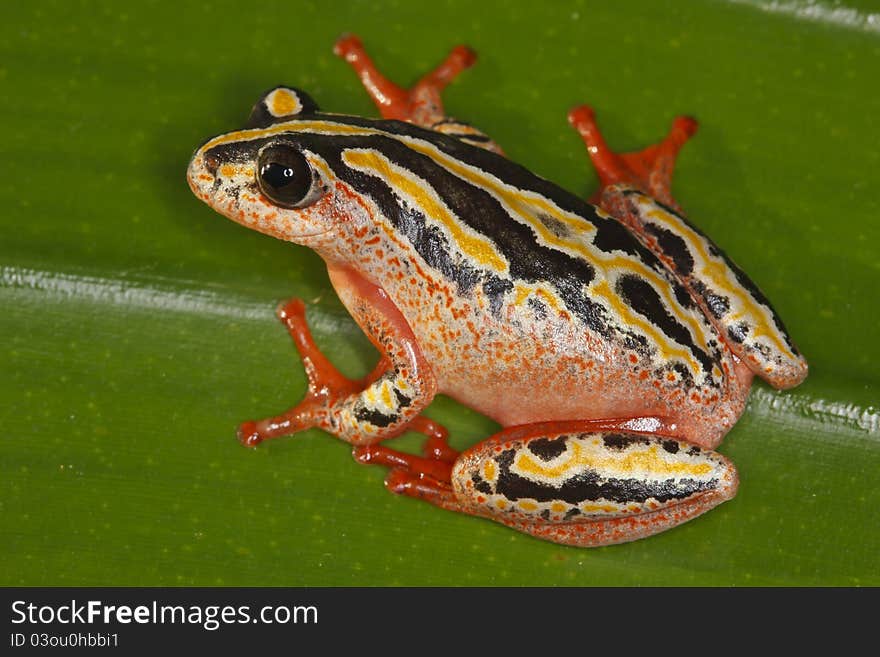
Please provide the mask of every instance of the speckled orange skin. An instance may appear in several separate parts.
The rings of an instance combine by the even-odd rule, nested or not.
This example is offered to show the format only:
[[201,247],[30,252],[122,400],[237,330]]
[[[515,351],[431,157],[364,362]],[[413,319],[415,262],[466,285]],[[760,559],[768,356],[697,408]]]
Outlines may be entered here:
[[[455,284],[427,267],[410,242],[391,230],[378,208],[316,161],[324,187],[319,201],[296,211],[277,207],[252,186],[256,160],[227,167],[205,161],[210,145],[250,134],[244,131],[210,141],[191,161],[188,176],[193,193],[229,218],[262,232],[313,248],[326,262],[333,287],[354,318],[383,356],[373,373],[358,383],[344,378],[321,355],[308,334],[302,302],[293,301],[279,311],[302,356],[311,385],[304,402],[279,417],[243,424],[239,435],[246,444],[318,426],[353,444],[358,461],[393,467],[386,484],[391,491],[425,499],[444,508],[487,517],[543,539],[571,545],[588,546],[623,542],[656,533],[700,514],[736,494],[737,478],[734,466],[722,458],[721,483],[712,490],[650,512],[570,522],[542,522],[527,514],[486,511],[465,472],[501,449],[525,449],[532,440],[615,431],[635,439],[645,436],[656,442],[672,437],[707,450],[715,447],[743,412],[753,375],[697,306],[674,310],[696,331],[699,345],[718,345],[713,384],[689,383],[669,372],[658,378],[656,363],[645,362],[637,353],[603,337],[548,296],[549,312],[539,312],[523,298],[506,297],[499,311],[479,288],[469,296],[460,295]],[[339,41],[336,51],[355,67],[383,115],[430,127],[441,122],[461,126],[445,118],[438,93],[459,71],[473,63],[473,53],[460,48],[408,93],[381,77],[354,36]],[[591,151],[605,188],[624,181],[675,207],[669,188],[676,153],[697,125],[680,119],[666,140],[622,161]],[[419,416],[437,393],[443,393],[494,419],[506,429],[460,455],[446,445],[445,429]],[[360,422],[349,413],[354,399],[388,380],[411,402],[396,410],[396,421],[380,428]],[[407,430],[420,431],[428,437],[423,458],[400,454],[378,444]],[[584,107],[570,119],[586,138],[599,136]],[[482,147],[500,153],[498,146],[489,141]]]
[[[664,418],[673,434],[703,447],[715,447],[742,413],[752,375],[742,367],[737,375],[736,360],[728,353],[723,363],[726,384],[721,395],[707,394],[701,390],[681,388],[680,383],[654,379],[622,350],[609,346],[604,340],[564,312],[541,320],[526,304],[504,307],[502,314],[507,321],[499,322],[488,310],[488,299],[476,305],[460,298],[453,287],[423,271],[407,272],[403,264],[418,261],[403,245],[384,239],[373,248],[363,246],[370,241],[369,230],[363,241],[353,240],[349,276],[360,276],[387,293],[413,333],[418,348],[436,380],[436,389],[507,426],[558,420],[653,416]],[[350,280],[333,280],[335,289],[357,320],[358,292],[348,287]]]

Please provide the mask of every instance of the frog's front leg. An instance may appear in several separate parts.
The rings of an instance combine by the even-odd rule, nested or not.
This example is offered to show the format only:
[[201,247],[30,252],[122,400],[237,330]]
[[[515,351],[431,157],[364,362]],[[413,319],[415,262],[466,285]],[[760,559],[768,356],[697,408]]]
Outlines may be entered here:
[[385,485],[394,492],[423,499],[443,508],[489,518],[542,539],[582,547],[620,543],[652,535],[692,519],[735,495],[739,479],[732,463],[718,453],[702,449],[666,435],[668,428],[655,418],[624,419],[544,423],[508,428],[462,453],[451,467],[445,462],[397,453],[377,445],[355,449],[359,460],[381,463],[392,467]]
[[267,439],[288,435],[313,427],[321,428],[354,445],[369,444],[395,436],[410,428],[428,435],[430,448],[442,454],[445,443],[445,429],[418,415],[432,400],[436,390],[436,381],[430,368],[425,361],[406,322],[381,289],[371,285],[352,272],[331,270],[331,278],[345,303],[382,355],[373,372],[361,381],[352,380],[339,373],[314,344],[305,319],[305,305],[296,298],[279,308],[279,317],[286,326],[298,349],[309,381],[308,393],[297,406],[276,417],[246,422],[240,426],[238,434],[242,443],[251,447]]
[[494,152],[503,153],[500,147],[482,132],[470,125],[447,116],[442,103],[442,91],[462,72],[474,64],[477,55],[469,48],[462,45],[454,47],[441,64],[425,75],[410,89],[402,88],[384,76],[377,68],[365,50],[360,39],[354,35],[348,34],[341,37],[334,46],[334,52],[348,62],[358,75],[364,87],[384,118],[402,120],[452,136],[468,143]]

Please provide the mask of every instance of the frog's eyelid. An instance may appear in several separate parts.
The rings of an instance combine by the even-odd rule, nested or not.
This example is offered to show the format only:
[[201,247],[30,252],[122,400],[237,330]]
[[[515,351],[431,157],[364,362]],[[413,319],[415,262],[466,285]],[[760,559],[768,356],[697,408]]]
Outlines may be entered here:
[[246,125],[247,128],[259,128],[266,127],[283,120],[303,114],[312,114],[319,111],[317,104],[310,96],[301,90],[285,86],[277,86],[264,93],[253,107]]

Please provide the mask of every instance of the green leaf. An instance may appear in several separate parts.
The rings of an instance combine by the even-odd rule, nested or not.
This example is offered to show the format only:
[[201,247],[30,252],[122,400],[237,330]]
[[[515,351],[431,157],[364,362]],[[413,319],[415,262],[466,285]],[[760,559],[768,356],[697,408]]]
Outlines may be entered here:
[[[0,531],[5,539],[0,585],[629,585],[880,585],[880,411],[878,405],[880,96],[877,80],[880,35],[870,2],[595,2],[561,3],[235,2],[216,0],[210,3],[35,2],[6,5],[0,32],[0,110],[4,132],[0,162],[0,419]],[[635,149],[659,138],[677,113],[700,117],[700,134],[683,150],[674,192],[691,217],[743,267],[774,302],[813,368],[805,385],[783,394],[756,383],[747,411],[721,448],[741,469],[739,497],[683,527],[636,543],[591,550],[562,547],[384,491],[382,468],[356,465],[346,445],[316,430],[247,451],[233,437],[238,421],[277,413],[300,399],[306,384],[292,345],[272,313],[277,301],[305,297],[319,344],[345,373],[366,372],[377,357],[336,299],[317,255],[229,223],[192,197],[183,177],[189,155],[205,137],[241,126],[260,92],[283,81],[305,89],[328,111],[376,115],[349,68],[330,53],[334,39],[343,31],[358,32],[387,74],[408,85],[461,41],[474,46],[482,59],[446,93],[448,110],[488,131],[516,161],[585,196],[597,184],[579,139],[564,121],[569,107],[589,101],[614,148]],[[458,448],[492,433],[492,422],[442,398],[428,412],[450,427]]]

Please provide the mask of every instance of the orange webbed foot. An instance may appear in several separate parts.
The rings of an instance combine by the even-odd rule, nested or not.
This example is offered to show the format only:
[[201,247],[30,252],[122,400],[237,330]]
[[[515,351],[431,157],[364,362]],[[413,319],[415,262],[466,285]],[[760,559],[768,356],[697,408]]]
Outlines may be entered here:
[[403,88],[386,78],[377,68],[357,36],[346,33],[334,45],[334,53],[341,57],[352,66],[375,104],[384,118],[408,121],[424,127],[431,127],[445,119],[441,95],[446,86],[476,61],[476,53],[464,45],[456,46],[437,67],[425,75],[410,89]]
[[326,420],[328,410],[334,402],[359,390],[359,382],[343,376],[321,352],[315,343],[306,322],[304,301],[294,298],[278,307],[276,314],[286,327],[294,342],[303,364],[309,382],[307,394],[300,403],[280,415],[256,421],[248,421],[241,424],[237,433],[239,441],[246,446],[253,447],[265,440],[292,434],[312,427],[321,426]]
[[590,200],[599,204],[604,188],[621,183],[637,188],[662,203],[680,210],[671,193],[672,176],[679,149],[697,132],[698,124],[695,118],[683,116],[676,117],[666,137],[658,143],[635,152],[617,153],[607,145],[597,125],[593,109],[585,105],[572,109],[568,116],[569,122],[581,135],[600,180],[601,188]]

